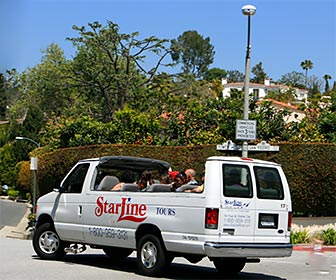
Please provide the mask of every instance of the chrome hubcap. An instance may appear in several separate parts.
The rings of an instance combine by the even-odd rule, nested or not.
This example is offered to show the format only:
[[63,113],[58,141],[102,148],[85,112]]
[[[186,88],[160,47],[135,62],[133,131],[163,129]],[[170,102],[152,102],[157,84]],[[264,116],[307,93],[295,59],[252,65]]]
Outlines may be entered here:
[[39,246],[42,251],[46,254],[51,254],[56,252],[60,245],[60,241],[58,235],[51,231],[47,231],[42,234],[41,235],[39,239]]
[[157,249],[155,245],[152,242],[148,241],[143,246],[141,252],[141,259],[144,266],[148,269],[152,268],[156,264],[157,260]]

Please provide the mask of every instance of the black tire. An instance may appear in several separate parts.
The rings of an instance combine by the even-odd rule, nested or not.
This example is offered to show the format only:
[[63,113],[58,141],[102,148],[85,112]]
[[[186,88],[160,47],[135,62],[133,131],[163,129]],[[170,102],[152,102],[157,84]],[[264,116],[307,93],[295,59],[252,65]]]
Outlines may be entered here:
[[54,228],[50,223],[44,223],[38,227],[35,231],[33,238],[33,247],[38,256],[42,259],[49,260],[57,260],[63,258],[66,254],[64,250],[65,244],[59,237]]
[[104,253],[109,257],[110,257],[113,262],[116,262],[121,261],[128,257],[133,251],[132,249],[115,247],[105,247],[107,248],[103,248]]
[[219,272],[222,274],[232,275],[237,274],[243,269],[246,263],[246,260],[243,258],[214,258],[213,261],[214,265],[218,271]]
[[141,274],[148,276],[154,277],[161,276],[165,271],[168,265],[169,265],[173,258],[169,256],[166,252],[158,237],[151,234],[147,234],[140,238],[137,247],[137,263]]

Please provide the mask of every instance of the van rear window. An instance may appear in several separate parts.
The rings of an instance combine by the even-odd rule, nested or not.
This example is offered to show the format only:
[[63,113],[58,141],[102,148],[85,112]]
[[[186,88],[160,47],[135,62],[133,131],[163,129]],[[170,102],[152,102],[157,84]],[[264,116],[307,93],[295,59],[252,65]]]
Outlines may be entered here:
[[257,194],[258,198],[263,199],[275,199],[280,200],[284,198],[283,186],[281,180],[280,176],[277,169],[276,168],[260,167],[255,166],[254,169],[255,174],[256,178],[257,188]]
[[253,195],[252,189],[251,178],[248,166],[242,165],[237,165],[223,164],[224,184],[223,183],[224,189],[224,195],[227,197],[234,197],[251,198]]

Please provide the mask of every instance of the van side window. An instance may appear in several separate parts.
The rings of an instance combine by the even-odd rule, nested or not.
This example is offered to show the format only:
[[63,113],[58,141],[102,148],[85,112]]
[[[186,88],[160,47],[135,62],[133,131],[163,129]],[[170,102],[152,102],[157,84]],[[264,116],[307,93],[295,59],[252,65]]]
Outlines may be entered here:
[[284,198],[284,195],[283,188],[280,176],[277,169],[276,168],[260,167],[255,166],[254,169],[255,174],[256,178],[257,188],[257,194],[258,198],[263,199],[278,199],[280,200]]
[[81,193],[86,175],[90,165],[89,163],[84,163],[86,164],[79,164],[64,181],[62,187],[66,193]]
[[235,165],[223,164],[223,175],[224,183],[223,181],[224,191],[224,195],[228,197],[236,197],[251,198],[253,195],[251,180],[250,172],[248,166],[240,165]]

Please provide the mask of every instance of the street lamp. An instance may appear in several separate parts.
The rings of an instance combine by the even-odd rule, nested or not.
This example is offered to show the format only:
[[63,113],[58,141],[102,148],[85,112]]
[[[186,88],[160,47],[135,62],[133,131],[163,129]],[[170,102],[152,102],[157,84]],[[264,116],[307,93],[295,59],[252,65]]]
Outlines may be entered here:
[[[33,194],[33,213],[37,212],[36,211],[36,181],[37,163],[38,161],[36,157],[32,157],[31,160],[31,162],[30,169],[33,170],[34,177]],[[15,140],[25,140],[29,141],[33,143],[39,147],[40,147],[40,144],[35,141],[34,140],[30,138],[24,137],[18,136],[20,137],[15,137]]]
[[[243,119],[248,121],[249,117],[249,91],[250,69],[250,48],[251,50],[250,41],[250,19],[256,12],[256,7],[252,5],[246,5],[242,7],[242,13],[247,16],[248,16],[248,30],[247,43],[247,47],[245,63],[245,72],[244,93],[244,108]],[[248,145],[247,141],[244,141],[242,149],[242,157],[247,157],[248,155]]]
[[33,143],[39,147],[40,147],[40,144],[35,141],[34,140],[30,138],[24,137],[18,136],[20,137],[15,137],[15,140],[27,140]]

